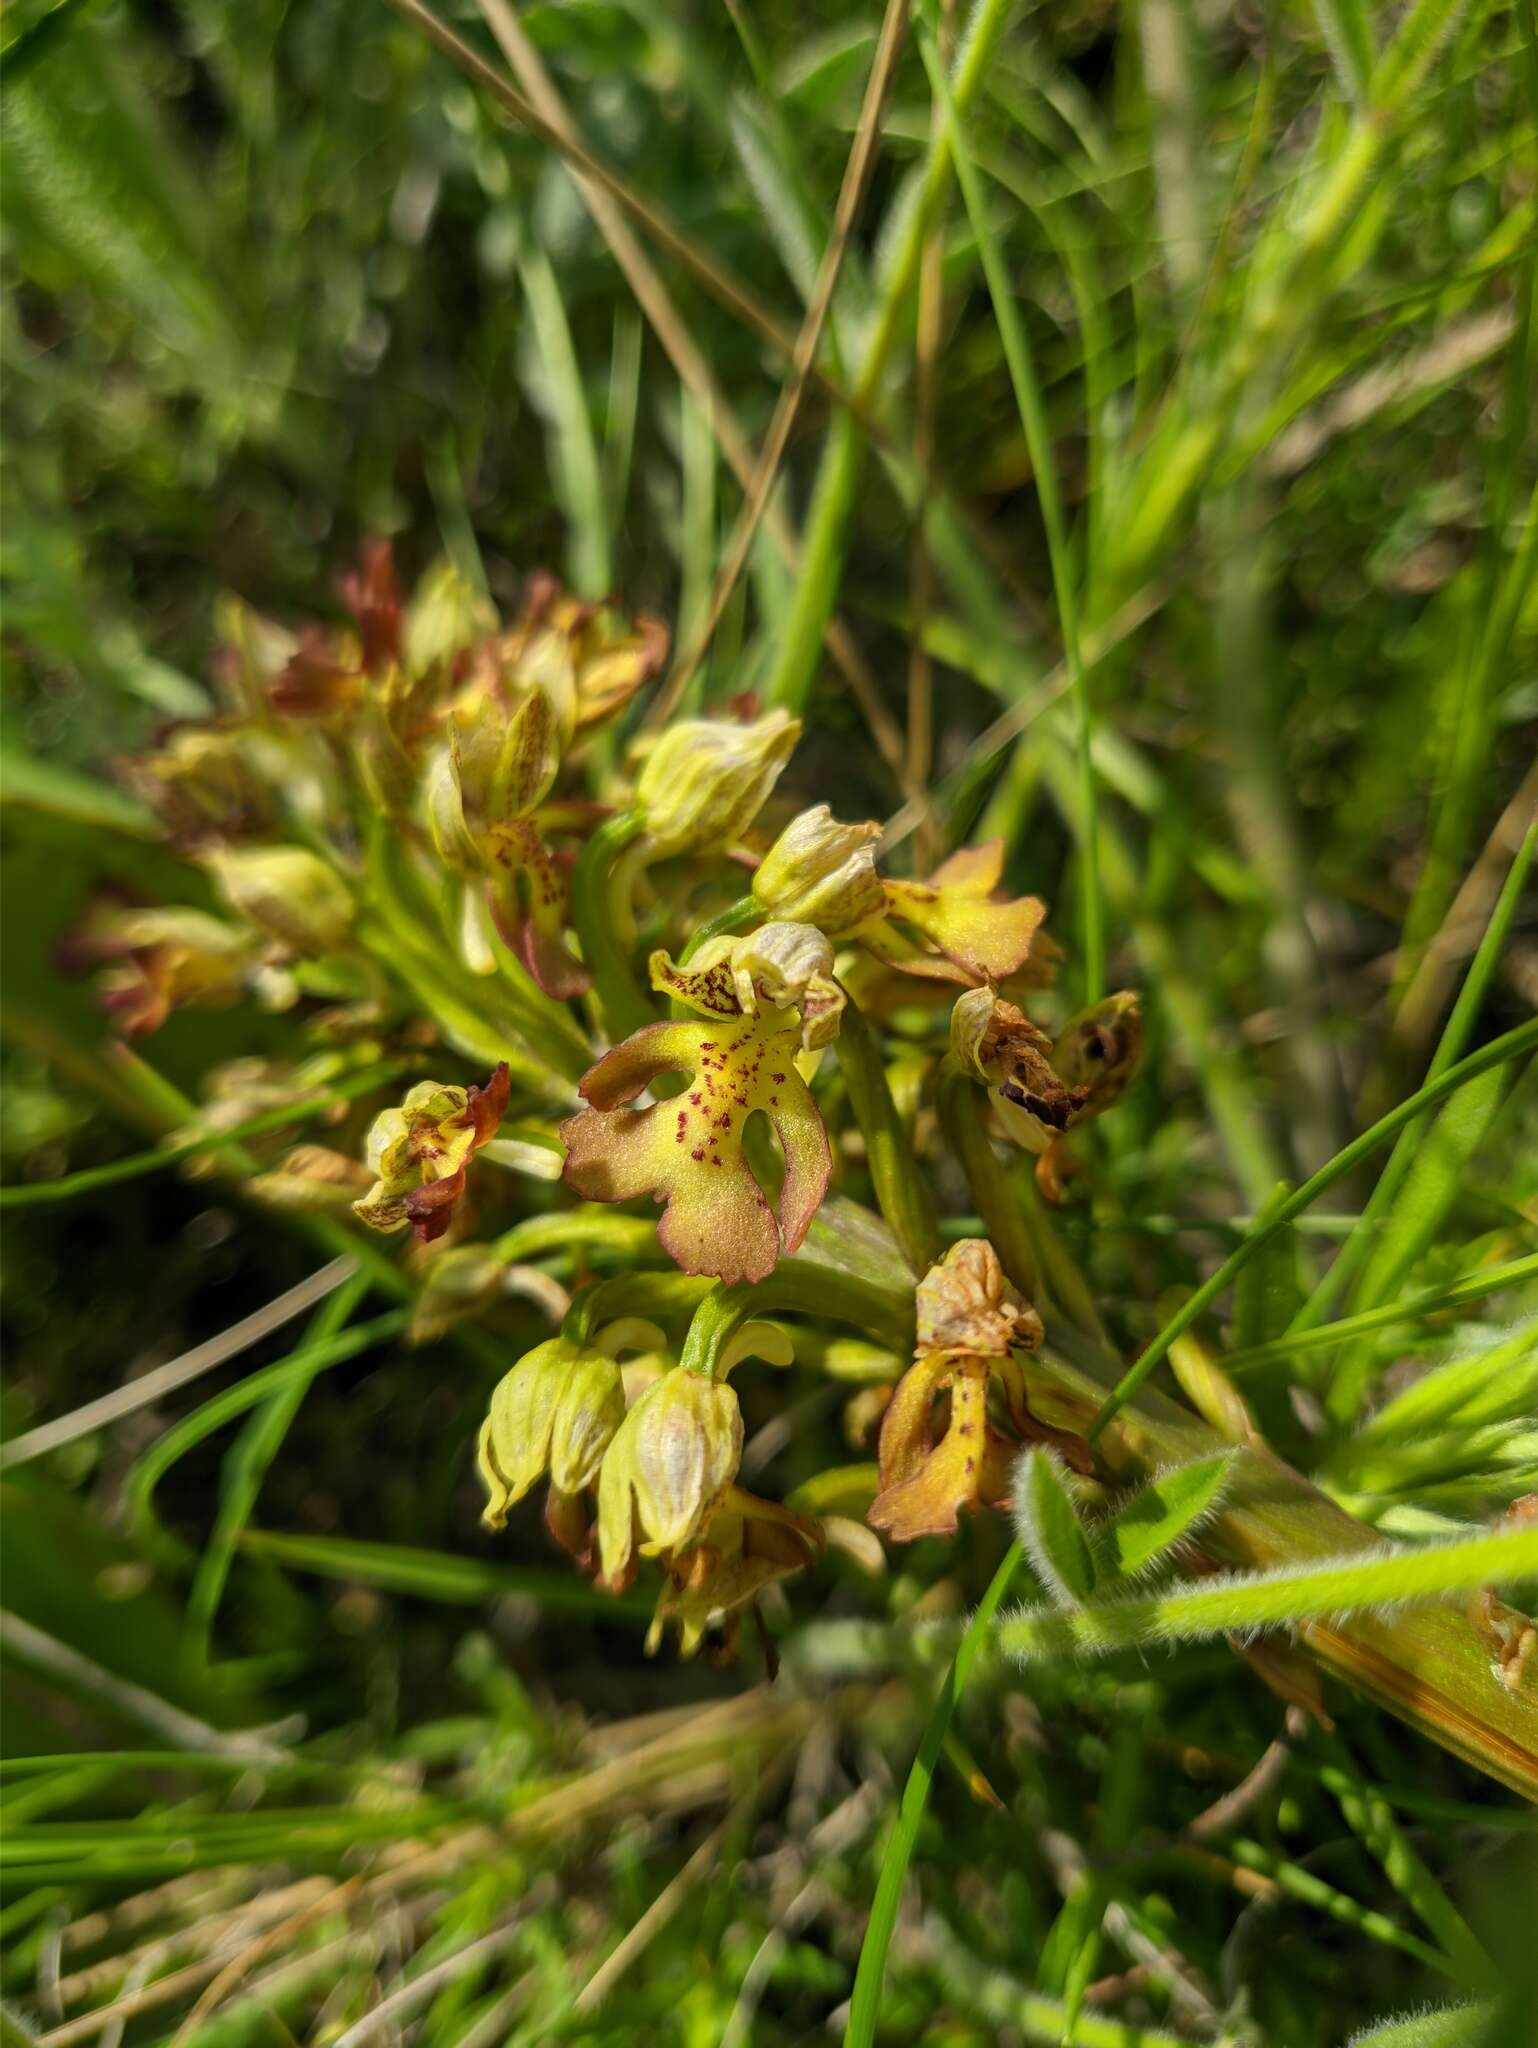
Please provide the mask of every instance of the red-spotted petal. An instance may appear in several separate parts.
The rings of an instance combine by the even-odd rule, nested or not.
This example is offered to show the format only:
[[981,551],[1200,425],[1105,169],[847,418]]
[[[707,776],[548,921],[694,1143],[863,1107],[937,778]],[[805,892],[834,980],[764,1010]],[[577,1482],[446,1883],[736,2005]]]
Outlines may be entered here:
[[[621,1201],[645,1195],[664,1205],[658,1240],[684,1271],[712,1274],[731,1284],[765,1278],[781,1254],[798,1248],[826,1190],[832,1160],[820,1115],[794,1064],[799,1034],[756,1018],[739,1017],[710,1023],[676,1022],[648,1026],[608,1053],[586,1076],[580,1090],[593,1106],[563,1123],[567,1183],[589,1200]],[[778,1220],[746,1157],[745,1124],[756,1112],[767,1117],[786,1161]],[[640,1110],[621,1107],[664,1072],[683,1072],[691,1083],[683,1093]]]

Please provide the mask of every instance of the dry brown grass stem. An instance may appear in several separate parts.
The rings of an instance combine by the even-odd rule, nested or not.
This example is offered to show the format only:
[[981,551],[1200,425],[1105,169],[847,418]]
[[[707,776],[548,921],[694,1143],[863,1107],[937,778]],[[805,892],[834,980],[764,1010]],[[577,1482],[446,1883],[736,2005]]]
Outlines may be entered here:
[[[587,206],[640,307],[686,389],[690,392],[746,498],[751,502],[758,468],[750,441],[657,270],[630,226],[632,217],[653,225],[662,219],[595,161],[581,144],[572,116],[508,0],[480,0],[485,18],[528,99],[515,92],[417,0],[389,1],[512,112],[510,101],[536,116],[538,134],[563,154]],[[824,630],[825,645],[848,681],[881,756],[904,793],[902,740],[847,624],[835,612]],[[792,574],[798,572],[801,560],[800,538],[770,493],[763,516],[764,528]],[[691,269],[716,277],[715,269],[669,226],[667,233],[691,251]],[[774,338],[793,362],[797,343],[776,326]],[[838,403],[848,403],[846,394],[835,390]]]

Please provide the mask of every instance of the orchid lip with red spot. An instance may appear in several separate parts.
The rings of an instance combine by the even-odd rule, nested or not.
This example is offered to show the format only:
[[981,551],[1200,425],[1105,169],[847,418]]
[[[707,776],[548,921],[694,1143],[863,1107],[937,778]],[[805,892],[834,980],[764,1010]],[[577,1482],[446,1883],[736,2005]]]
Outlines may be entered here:
[[[681,1021],[647,1026],[602,1058],[583,1080],[580,1091],[591,1107],[563,1123],[567,1184],[589,1200],[620,1201],[646,1196],[665,1205],[657,1233],[664,1248],[684,1271],[711,1274],[729,1284],[759,1281],[800,1244],[822,1199],[831,1171],[831,1154],[819,1113],[805,1084],[790,1063],[799,1041],[795,1023],[781,1011],[732,1019],[729,1028]],[[777,1216],[746,1157],[743,1128],[755,1111],[766,1115],[784,1156],[785,1172]],[[696,1084],[687,1094],[639,1110],[626,1107],[658,1075],[685,1072]]]

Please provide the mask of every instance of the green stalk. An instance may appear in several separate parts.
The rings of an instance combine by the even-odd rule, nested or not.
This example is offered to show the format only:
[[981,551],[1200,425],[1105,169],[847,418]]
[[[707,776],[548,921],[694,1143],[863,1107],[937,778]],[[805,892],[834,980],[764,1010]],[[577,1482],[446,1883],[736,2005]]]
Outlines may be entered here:
[[741,933],[764,919],[766,914],[754,896],[750,894],[741,898],[699,927],[684,946],[678,963],[681,967],[689,965],[704,946],[716,937]]
[[1234,1352],[1223,1360],[1224,1370],[1231,1371],[1330,1348],[1342,1341],[1487,1297],[1507,1287],[1538,1277],[1538,1253],[1499,1265],[1480,1269],[1445,1287],[1422,1292],[1308,1331],[1301,1331]]
[[593,993],[604,1029],[615,1043],[656,1020],[656,1013],[636,977],[627,954],[615,934],[628,927],[628,914],[616,915],[612,897],[618,857],[644,833],[644,821],[637,812],[619,812],[599,826],[588,839],[576,864],[570,887],[570,913],[581,944],[584,962],[593,980]]
[[714,1378],[724,1348],[746,1323],[758,1317],[786,1312],[803,1313],[851,1324],[879,1340],[906,1351],[912,1340],[912,1295],[801,1256],[785,1258],[763,1282],[726,1287],[715,1283],[696,1308],[680,1357],[682,1366]]
[[[1427,1080],[1436,1080],[1460,1056],[1478,1015],[1520,902],[1538,845],[1538,823],[1533,822],[1514,858],[1501,892],[1427,1070]],[[1366,1261],[1378,1240],[1377,1222],[1387,1213],[1423,1146],[1427,1128],[1418,1118],[1398,1139],[1352,1233],[1292,1323],[1293,1330],[1305,1330],[1317,1325]]]
[[895,1826],[887,1844],[859,1958],[843,2048],[870,2048],[876,2035],[886,1961],[915,1844],[956,1703],[967,1684],[977,1658],[989,1636],[998,1609],[1022,1561],[1021,1545],[1012,1542],[967,1627],[934,1701],[906,1783]]
[[1084,1605],[1026,1612],[999,1627],[1000,1647],[1026,1661],[1204,1639],[1229,1633],[1323,1621],[1334,1622],[1365,1610],[1378,1612],[1538,1577],[1538,1527],[1500,1528],[1417,1548],[1376,1546],[1367,1553],[1285,1565],[1267,1572],[1234,1574],[1169,1590]]
[[1033,1302],[1040,1296],[1042,1276],[1035,1246],[989,1136],[985,1122],[986,1098],[971,1079],[954,1066],[942,1068],[937,1097],[937,1112],[946,1140],[961,1166],[986,1234],[1008,1278]]
[[1306,1181],[1230,1254],[1208,1280],[1193,1292],[1108,1395],[1085,1432],[1091,1444],[1101,1436],[1112,1419],[1163,1360],[1171,1346],[1223,1292],[1274,1235],[1373,1152],[1429,1108],[1478,1075],[1538,1048],[1538,1019],[1506,1033],[1430,1082],[1360,1135]]
[[116,1162],[35,1184],[8,1185],[0,1189],[0,1208],[22,1207],[65,1200],[149,1174],[208,1151],[323,1116],[335,1108],[396,1079],[411,1070],[407,1064],[397,1060],[340,1081],[316,1097],[268,1111],[223,1131],[195,1135]]
[[708,1277],[669,1271],[626,1272],[579,1291],[562,1325],[562,1336],[577,1344],[588,1344],[601,1325],[630,1316],[652,1320],[694,1313],[717,1284]]
[[921,25],[917,39],[952,152],[965,207],[973,229],[1026,442],[1046,531],[1050,568],[1075,710],[1075,739],[1083,829],[1080,843],[1083,974],[1086,1004],[1098,1002],[1105,994],[1104,925],[1099,862],[1098,788],[1092,756],[1093,722],[1082,650],[1078,591],[1048,420],[1031,349],[983,192],[932,38]]
[[939,1256],[941,1246],[935,1202],[892,1097],[878,1044],[853,997],[847,1000],[834,1048],[851,1109],[862,1134],[879,1207],[915,1275],[922,1275]]
[[1103,1347],[1108,1340],[1090,1288],[1073,1257],[1043,1211],[1028,1180],[1018,1181],[997,1155],[988,1133],[985,1094],[967,1075],[953,1068],[942,1071],[937,1098],[937,1111],[945,1137],[960,1164],[977,1207],[982,1231],[992,1244],[1008,1277],[1035,1304],[1049,1298],[1079,1330]]

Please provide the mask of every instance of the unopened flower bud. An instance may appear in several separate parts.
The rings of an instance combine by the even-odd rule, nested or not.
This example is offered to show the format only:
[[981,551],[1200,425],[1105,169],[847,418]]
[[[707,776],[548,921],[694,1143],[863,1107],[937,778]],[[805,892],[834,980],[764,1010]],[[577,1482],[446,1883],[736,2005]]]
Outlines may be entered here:
[[420,578],[406,611],[403,638],[406,669],[411,676],[420,676],[439,663],[451,664],[457,656],[497,629],[497,613],[488,599],[446,558],[439,561]]
[[231,910],[301,954],[324,954],[346,940],[355,911],[347,886],[326,862],[303,848],[293,846],[231,847],[207,855],[204,860]]
[[502,1528],[508,1512],[548,1471],[558,1493],[571,1495],[592,1484],[625,1413],[620,1369],[613,1359],[558,1337],[530,1351],[496,1386],[478,1444],[479,1468],[489,1496],[483,1518],[489,1527]]
[[748,725],[706,720],[683,721],[665,731],[648,757],[636,785],[635,802],[655,851],[665,855],[728,845],[750,825],[789,758],[801,732],[800,721],[777,709]]
[[604,1458],[599,1480],[599,1538],[604,1574],[612,1583],[622,1580],[631,1564],[639,1524],[641,1554],[653,1555],[683,1547],[699,1532],[738,1469],[744,1439],[738,1400],[729,1387],[681,1366],[666,1373],[626,1416]]
[[254,766],[250,734],[211,727],[185,727],[173,733],[159,750],[127,760],[122,771],[132,787],[155,808],[173,839],[186,846],[213,835],[240,835],[264,829],[273,821],[272,797]]
[[848,933],[871,918],[882,914],[886,906],[885,892],[876,871],[874,846],[881,828],[873,822],[847,824],[836,821],[826,803],[801,812],[780,835],[753,876],[752,895],[772,916],[816,927],[834,937]]

